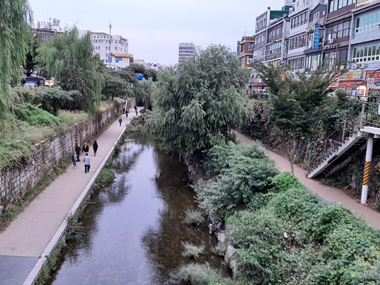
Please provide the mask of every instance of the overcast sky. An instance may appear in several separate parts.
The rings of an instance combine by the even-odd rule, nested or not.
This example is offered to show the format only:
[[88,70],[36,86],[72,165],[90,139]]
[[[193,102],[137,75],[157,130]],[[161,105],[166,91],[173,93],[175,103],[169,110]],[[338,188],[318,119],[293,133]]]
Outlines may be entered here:
[[108,24],[112,22],[112,34],[121,35],[129,40],[129,53],[133,54],[134,59],[142,59],[146,62],[174,65],[178,63],[178,44],[184,42],[192,42],[197,46],[205,48],[211,44],[220,44],[230,47],[232,51],[236,51],[236,43],[244,34],[253,36],[255,25],[255,17],[266,11],[268,6],[276,10],[281,10],[285,0],[167,0],[67,0],[61,1],[53,0],[28,0],[34,14],[34,22],[41,21],[46,21],[48,17],[61,19],[61,27],[71,27],[75,25],[82,30],[89,30],[97,32],[109,32]]

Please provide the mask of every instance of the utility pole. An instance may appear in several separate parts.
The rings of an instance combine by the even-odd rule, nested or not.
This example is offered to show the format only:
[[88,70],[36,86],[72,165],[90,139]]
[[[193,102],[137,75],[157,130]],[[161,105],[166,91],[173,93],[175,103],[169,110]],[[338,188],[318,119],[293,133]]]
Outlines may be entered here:
[[112,54],[111,49],[111,44],[112,40],[111,31],[112,26],[110,22],[109,27],[109,32],[110,30],[109,35],[110,35],[109,44],[109,54],[108,58],[109,64],[109,69],[111,69]]

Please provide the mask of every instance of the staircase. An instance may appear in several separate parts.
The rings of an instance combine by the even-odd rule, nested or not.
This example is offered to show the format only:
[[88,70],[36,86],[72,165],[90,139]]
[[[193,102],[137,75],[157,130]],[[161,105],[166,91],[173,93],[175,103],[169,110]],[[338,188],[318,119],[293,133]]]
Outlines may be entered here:
[[316,168],[308,175],[308,178],[314,178],[323,173],[325,176],[329,176],[343,167],[348,164],[351,160],[351,155],[359,149],[365,148],[366,144],[366,135],[358,131],[350,136],[344,141],[340,147],[331,154]]

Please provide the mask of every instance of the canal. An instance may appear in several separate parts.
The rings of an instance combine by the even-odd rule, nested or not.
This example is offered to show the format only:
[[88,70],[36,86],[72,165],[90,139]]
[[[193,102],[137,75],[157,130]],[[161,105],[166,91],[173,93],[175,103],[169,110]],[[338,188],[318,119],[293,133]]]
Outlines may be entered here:
[[119,154],[112,163],[112,168],[116,174],[115,181],[112,186],[102,189],[92,196],[90,203],[85,210],[78,231],[76,240],[68,242],[61,256],[51,284],[57,285],[78,284],[173,284],[173,274],[178,267],[194,261],[182,256],[183,242],[206,246],[205,252],[197,262],[203,263],[208,262],[213,268],[218,269],[223,267],[222,259],[210,253],[210,247],[215,245],[216,239],[208,235],[207,225],[197,228],[183,223],[186,210],[195,208],[194,191],[188,186],[186,168],[179,161],[177,155],[172,157],[160,150],[158,141],[141,135],[135,135],[124,142]]

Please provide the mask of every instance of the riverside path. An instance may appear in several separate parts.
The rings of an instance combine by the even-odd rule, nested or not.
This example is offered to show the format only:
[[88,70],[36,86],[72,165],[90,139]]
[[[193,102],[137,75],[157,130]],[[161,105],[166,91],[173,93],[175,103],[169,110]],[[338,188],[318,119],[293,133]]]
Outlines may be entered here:
[[[337,188],[332,187],[324,185],[317,181],[310,179],[306,176],[307,172],[299,166],[294,165],[294,174],[300,181],[304,185],[310,190],[326,201],[340,203],[344,205],[348,208],[360,218],[364,219],[366,223],[376,229],[380,229],[380,213],[374,210],[368,206],[360,204],[360,201],[354,199],[349,196],[343,191]],[[266,150],[268,156],[274,160],[277,167],[282,171],[290,171],[290,164],[287,158],[285,158],[278,154],[272,151]],[[241,134],[237,132],[235,132],[238,139],[245,143],[251,143],[254,141],[252,139]]]
[[115,144],[123,132],[127,123],[135,116],[135,112],[132,107],[129,111],[128,119],[125,115],[121,116],[123,121],[121,127],[117,119],[103,134],[98,137],[97,141],[99,146],[97,156],[94,156],[91,148],[89,154],[91,161],[91,168],[89,173],[85,174],[82,155],[76,169],[71,165],[35,198],[15,219],[0,235],[0,285],[22,285],[33,284],[46,258],[45,256],[50,254],[64,233],[67,223],[66,219],[67,215],[77,209],[86,195],[97,175],[113,150]]

